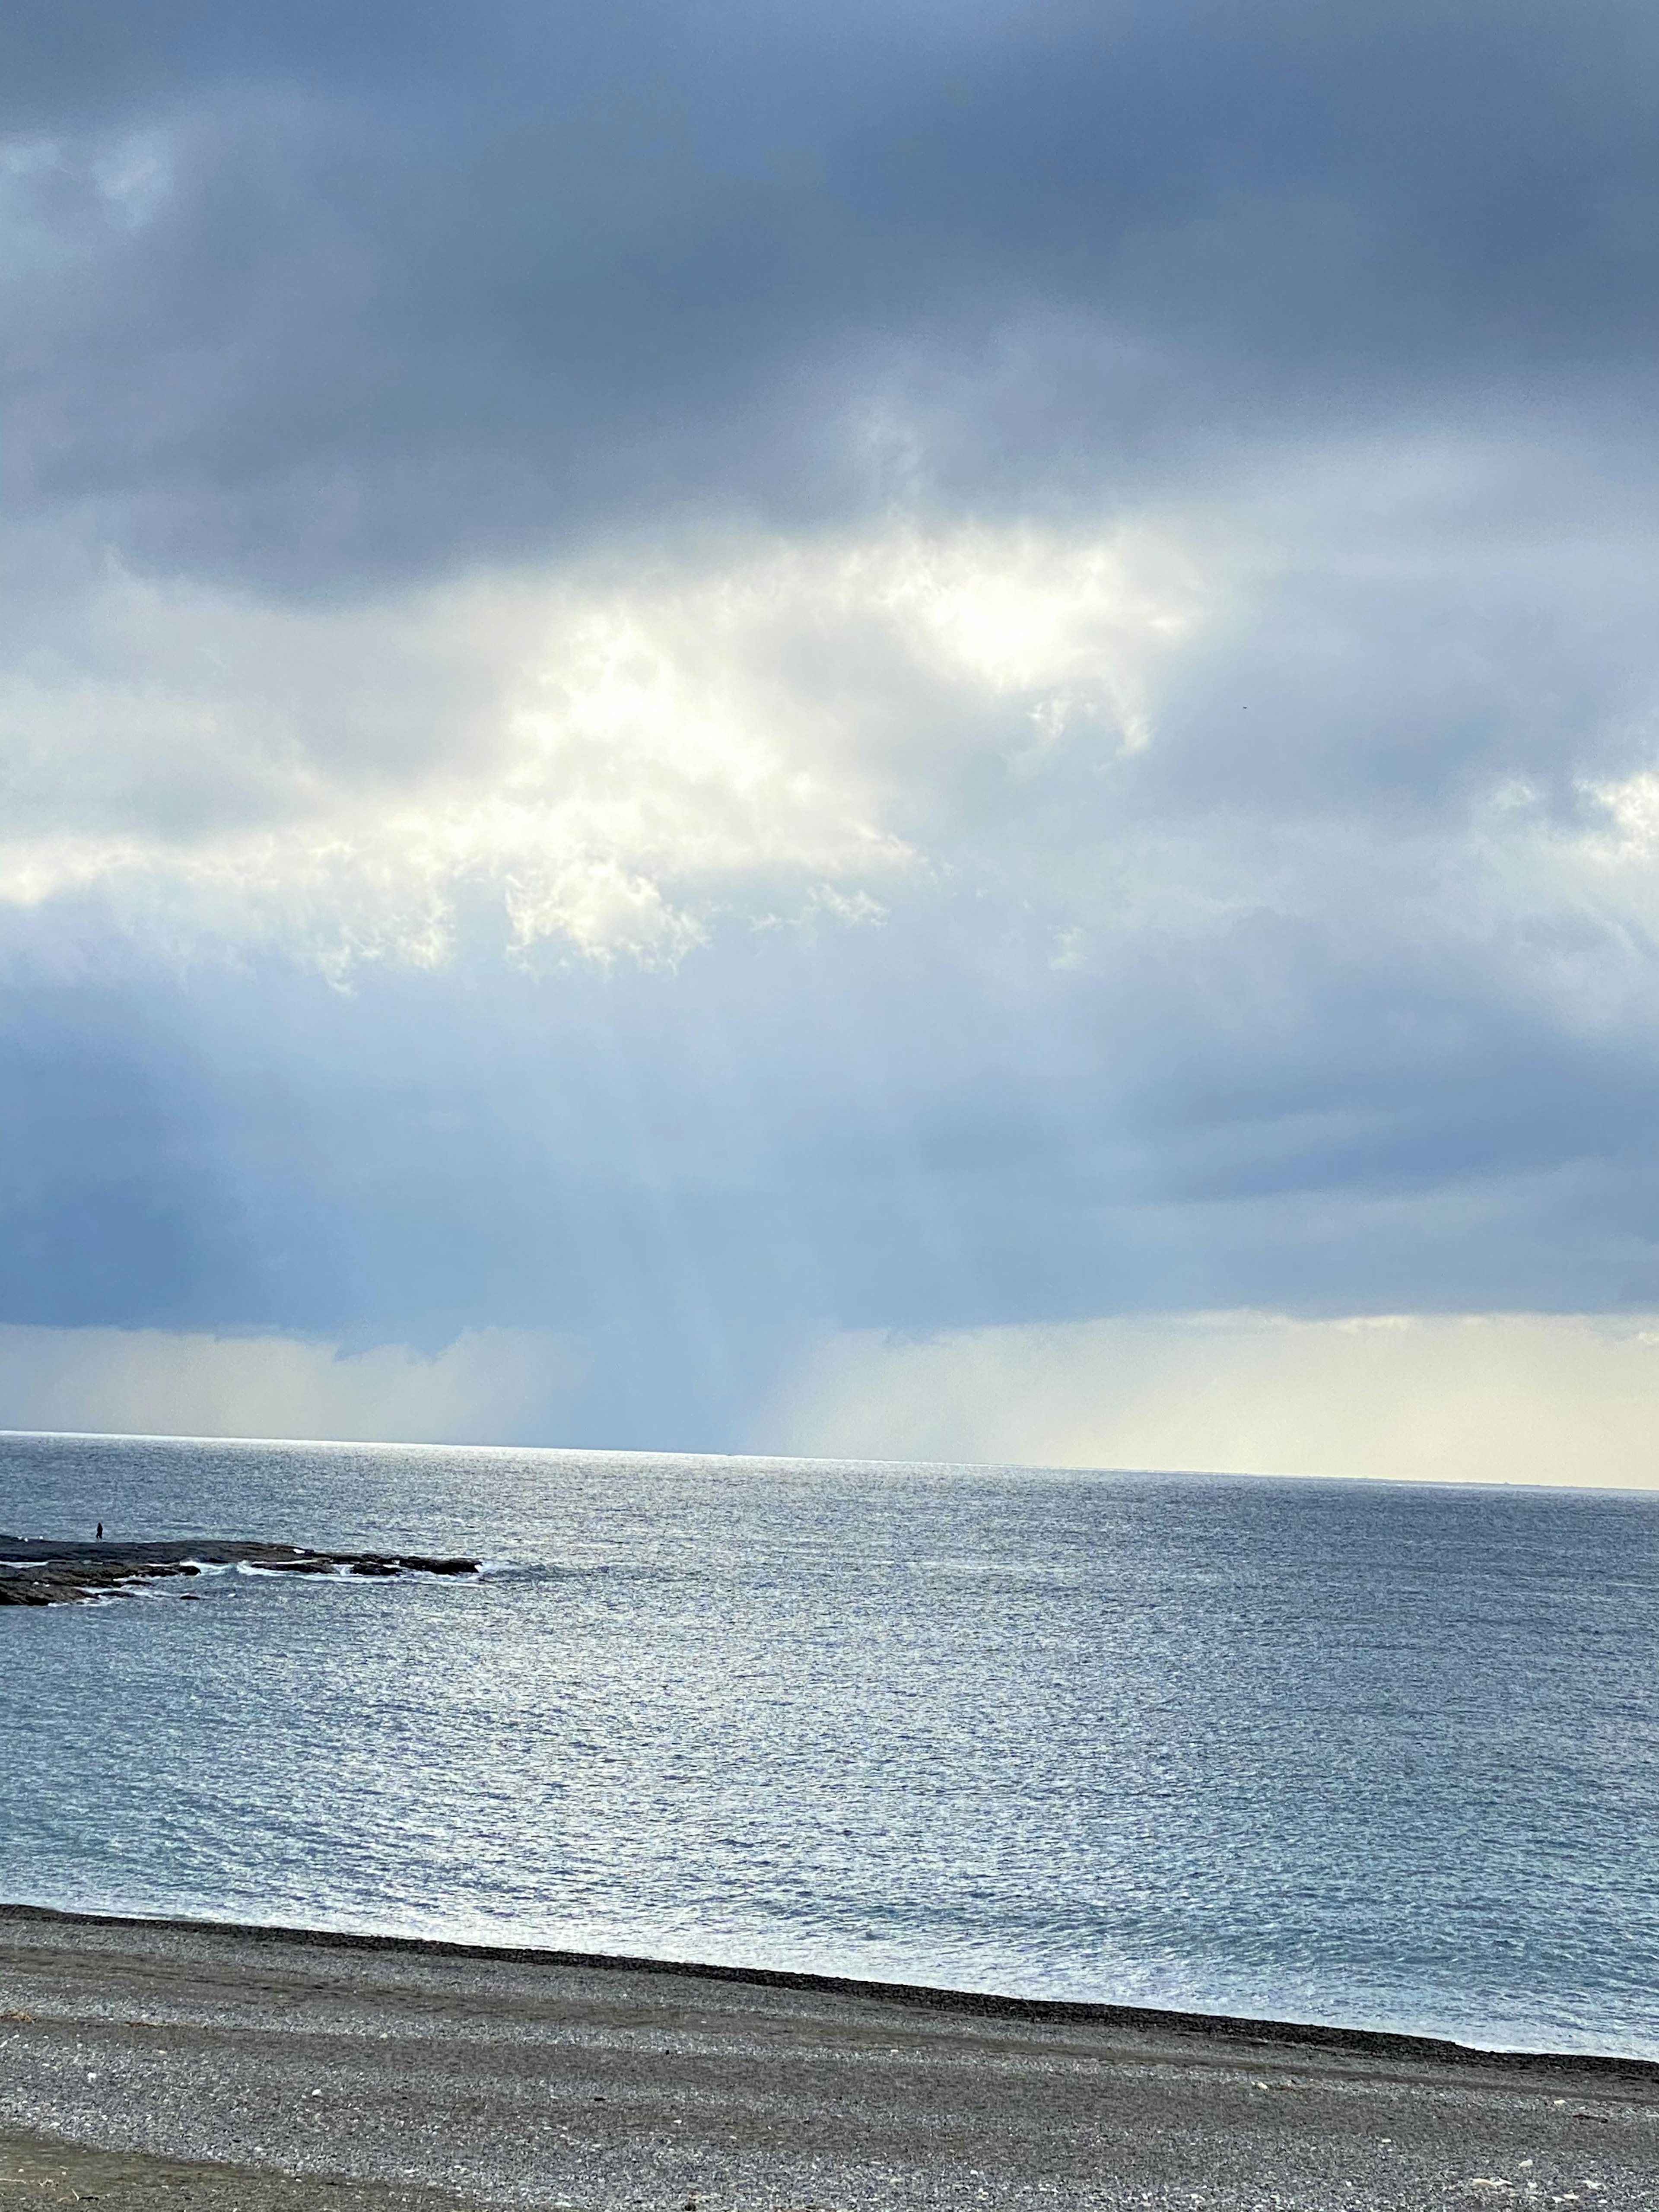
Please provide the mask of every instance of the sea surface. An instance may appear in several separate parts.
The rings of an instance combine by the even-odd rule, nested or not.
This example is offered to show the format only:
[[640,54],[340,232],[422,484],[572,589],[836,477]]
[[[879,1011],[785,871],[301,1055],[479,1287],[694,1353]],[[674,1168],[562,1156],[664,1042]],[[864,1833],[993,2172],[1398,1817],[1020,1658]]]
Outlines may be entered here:
[[0,1436],[0,1529],[16,1534],[239,1536],[481,1554],[491,1570],[475,1581],[296,1582],[231,1571],[100,1605],[0,1611],[0,1897],[58,1906],[445,1936],[1429,2032],[1490,2045],[1659,2054],[1659,1496],[533,1452]]

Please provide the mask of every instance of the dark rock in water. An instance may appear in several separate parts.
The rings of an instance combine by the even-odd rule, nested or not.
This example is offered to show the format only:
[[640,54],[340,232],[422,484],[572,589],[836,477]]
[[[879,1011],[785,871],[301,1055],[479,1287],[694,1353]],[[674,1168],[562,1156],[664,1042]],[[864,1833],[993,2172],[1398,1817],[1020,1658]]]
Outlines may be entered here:
[[386,1578],[413,1573],[453,1576],[477,1573],[477,1559],[408,1554],[335,1553],[285,1545],[211,1540],[158,1542],[74,1541],[0,1536],[0,1605],[44,1606],[131,1592],[161,1578],[197,1577],[205,1566],[246,1565],[271,1573]]

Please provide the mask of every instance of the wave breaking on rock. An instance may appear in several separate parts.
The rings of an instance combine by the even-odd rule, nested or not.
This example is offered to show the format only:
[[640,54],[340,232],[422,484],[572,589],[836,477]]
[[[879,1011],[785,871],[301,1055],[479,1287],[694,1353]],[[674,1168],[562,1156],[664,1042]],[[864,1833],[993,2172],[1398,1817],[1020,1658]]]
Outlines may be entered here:
[[0,1535],[0,1605],[44,1606],[132,1594],[167,1578],[196,1577],[210,1568],[246,1567],[269,1573],[385,1579],[410,1574],[455,1577],[478,1574],[481,1562],[470,1558],[319,1550],[278,1543],[194,1539],[177,1541],[67,1540]]

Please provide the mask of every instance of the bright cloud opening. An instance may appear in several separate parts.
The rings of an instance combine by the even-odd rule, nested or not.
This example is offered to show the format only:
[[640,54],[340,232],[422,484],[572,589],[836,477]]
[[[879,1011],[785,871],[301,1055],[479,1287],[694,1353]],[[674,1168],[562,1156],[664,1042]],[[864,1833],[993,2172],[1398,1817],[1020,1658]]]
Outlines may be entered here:
[[0,690],[0,755],[15,800],[0,851],[0,896],[20,907],[96,890],[143,931],[178,940],[272,945],[345,968],[364,959],[442,960],[469,898],[493,896],[519,949],[552,939],[588,954],[677,957],[725,906],[769,919],[836,893],[869,911],[883,884],[944,860],[929,845],[935,791],[970,766],[1041,754],[1075,727],[1105,758],[1148,741],[1147,672],[1196,619],[1194,581],[1155,538],[974,530],[933,539],[907,526],[872,538],[749,548],[691,568],[472,580],[398,603],[342,612],[248,604],[106,569],[82,580],[76,622],[55,643],[48,680],[38,653],[9,670]]

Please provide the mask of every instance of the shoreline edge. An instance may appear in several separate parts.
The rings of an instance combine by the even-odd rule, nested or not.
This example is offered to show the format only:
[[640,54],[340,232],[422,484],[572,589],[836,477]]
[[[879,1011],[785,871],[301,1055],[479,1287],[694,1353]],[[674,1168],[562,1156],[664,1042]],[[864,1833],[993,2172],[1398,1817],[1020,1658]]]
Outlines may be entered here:
[[535,1946],[180,1917],[96,1912],[0,1900],[0,1925],[21,1921],[86,1931],[123,1930],[222,1936],[251,1942],[300,1942],[331,1949],[623,1972],[835,1996],[969,2017],[1103,2027],[1222,2046],[1273,2046],[1361,2058],[1428,2063],[1472,2072],[1555,2072],[1659,2087],[1659,2061],[1615,2054],[1492,2048],[1408,2033],[1085,2000],[1033,1997],[798,1971]]

